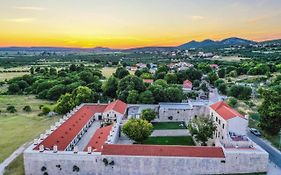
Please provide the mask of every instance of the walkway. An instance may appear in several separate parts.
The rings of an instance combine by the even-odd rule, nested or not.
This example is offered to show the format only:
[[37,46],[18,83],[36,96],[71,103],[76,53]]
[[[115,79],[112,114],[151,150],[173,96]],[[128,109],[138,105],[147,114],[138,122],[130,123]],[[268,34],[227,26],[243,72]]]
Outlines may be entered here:
[[189,136],[190,134],[188,130],[186,129],[175,129],[173,130],[154,130],[151,136]]
[[80,141],[78,142],[76,146],[78,146],[78,150],[81,151],[85,150],[84,149],[87,145],[97,129],[100,128],[100,123],[99,121],[95,121],[90,127],[87,131],[82,137]]

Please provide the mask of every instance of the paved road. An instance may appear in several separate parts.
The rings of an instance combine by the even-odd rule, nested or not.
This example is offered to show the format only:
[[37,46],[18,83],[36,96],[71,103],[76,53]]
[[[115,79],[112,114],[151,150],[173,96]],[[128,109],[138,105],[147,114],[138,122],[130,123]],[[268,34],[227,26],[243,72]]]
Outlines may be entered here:
[[172,130],[172,129],[170,130],[154,130],[151,136],[186,136],[190,135],[189,131],[186,129],[176,129]]
[[248,137],[261,147],[266,151],[269,153],[269,159],[280,168],[281,168],[281,155],[280,151],[275,148],[268,142],[256,136],[249,132],[247,134]]

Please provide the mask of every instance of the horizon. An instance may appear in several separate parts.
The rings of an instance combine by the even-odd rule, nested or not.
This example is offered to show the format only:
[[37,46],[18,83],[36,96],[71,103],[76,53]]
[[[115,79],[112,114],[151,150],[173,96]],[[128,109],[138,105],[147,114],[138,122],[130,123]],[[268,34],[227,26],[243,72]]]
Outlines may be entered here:
[[77,48],[92,48],[101,47],[117,49],[125,49],[141,47],[174,47],[193,40],[200,41],[207,39],[220,40],[231,37],[236,37],[251,40],[258,41],[272,40],[281,38],[281,11],[280,13],[281,2],[277,0],[251,0],[247,1],[239,0],[219,0],[215,1],[201,0],[198,1],[194,0],[187,1],[181,0],[167,1],[169,0],[156,0],[152,1],[146,0],[141,1],[133,0],[124,0],[117,2],[113,0],[104,1],[98,0],[86,0],[80,3],[73,0],[63,1],[59,1],[50,0],[46,1],[24,0],[19,2],[15,0],[8,1],[0,0],[1,4],[0,10],[0,24],[1,28],[0,35],[0,47],[54,47]]

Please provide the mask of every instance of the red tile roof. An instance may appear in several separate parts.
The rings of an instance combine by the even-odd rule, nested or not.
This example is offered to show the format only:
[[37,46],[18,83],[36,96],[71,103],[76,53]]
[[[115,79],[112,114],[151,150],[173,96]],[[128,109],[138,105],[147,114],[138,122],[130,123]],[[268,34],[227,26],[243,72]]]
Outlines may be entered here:
[[127,108],[127,104],[120,100],[117,100],[109,104],[108,105],[104,111],[105,112],[112,110],[113,110],[121,114],[125,114]]
[[224,153],[222,148],[220,147],[212,147],[190,146],[176,146],[144,145],[122,145],[110,144],[106,144],[105,146],[104,144],[102,151],[102,155],[118,155],[139,156],[162,156],[183,157],[199,157],[218,158],[225,158]]
[[191,81],[187,80],[186,79],[183,83],[183,88],[192,88],[193,86]]
[[81,130],[95,113],[99,112],[103,112],[107,105],[103,105],[99,104],[101,105],[85,105],[83,106],[74,114],[66,121],[54,131],[44,140],[34,148],[34,150],[38,150],[40,145],[44,145],[44,147],[50,150],[52,150],[54,145],[58,145],[58,150],[61,151],[65,150],[66,148],[70,143],[78,134]]
[[109,135],[112,128],[112,125],[104,127],[98,129],[93,136],[87,145],[84,149],[84,151],[87,151],[88,149],[88,147],[92,147],[92,150],[97,149],[94,151],[100,152],[102,149],[102,147],[105,143]]
[[223,101],[220,101],[216,103],[211,105],[210,107],[220,115],[223,119],[227,120],[231,119],[235,117],[239,117],[244,118],[244,116],[232,108],[227,104]]
[[146,83],[150,83],[151,84],[155,81],[152,79],[144,79],[142,80]]

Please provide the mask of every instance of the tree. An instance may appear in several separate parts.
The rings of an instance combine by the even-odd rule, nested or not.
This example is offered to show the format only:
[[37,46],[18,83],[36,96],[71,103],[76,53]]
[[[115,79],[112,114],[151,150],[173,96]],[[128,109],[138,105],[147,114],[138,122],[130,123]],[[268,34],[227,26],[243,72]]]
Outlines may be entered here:
[[94,79],[94,78],[93,74],[89,71],[82,71],[79,75],[80,79],[88,84],[92,82]]
[[200,81],[198,80],[194,80],[193,83],[193,87],[199,87],[200,85]]
[[252,89],[250,87],[246,86],[236,85],[234,85],[230,87],[227,94],[230,96],[243,100],[251,99],[250,98],[252,93]]
[[223,69],[219,69],[218,72],[219,79],[220,78],[224,78],[226,73],[226,71],[223,67]]
[[149,104],[153,104],[155,100],[154,99],[152,92],[148,90],[145,91],[140,94],[140,95],[139,99],[140,103]]
[[17,112],[16,108],[13,106],[9,106],[6,108],[7,112],[12,113],[13,113]]
[[200,89],[204,91],[204,92],[208,92],[209,90],[206,83],[203,83],[200,85]]
[[102,88],[104,95],[105,95],[112,98],[116,98],[117,94],[118,84],[119,82],[117,78],[113,76],[112,76],[103,84]]
[[184,97],[183,96],[183,92],[181,88],[173,87],[169,87],[165,89],[165,91],[166,97],[169,102],[181,102]]
[[168,84],[176,84],[177,82],[177,75],[173,73],[169,73],[167,74],[166,74],[165,78],[164,78]]
[[65,86],[63,84],[59,84],[52,87],[52,88],[48,90],[48,92],[46,96],[47,99],[51,100],[55,100],[59,99],[60,96],[65,93]]
[[165,87],[160,86],[162,85],[158,85],[154,83],[154,84],[149,87],[148,90],[150,90],[152,93],[154,97],[155,102],[157,103],[161,102],[165,102],[168,101],[166,97],[165,88]]
[[213,135],[216,130],[216,126],[211,118],[210,118],[196,117],[198,118],[194,118],[189,124],[188,127],[191,134],[191,135],[195,137],[196,141],[201,142],[202,147],[208,145],[205,143],[209,140],[207,139],[213,138]]
[[33,76],[34,72],[34,67],[31,67],[30,70],[30,74],[32,74]]
[[56,112],[60,114],[66,114],[68,112],[75,106],[72,98],[72,95],[68,93],[65,93],[67,94],[61,96],[57,102],[55,109]]
[[281,122],[281,115],[280,117],[281,111],[281,101],[280,90],[276,90],[270,89],[268,90],[262,90],[261,92],[261,96],[263,99],[262,103],[258,109],[259,115],[260,113],[259,125],[263,130],[272,135],[277,135],[280,130],[281,126],[280,124]]
[[138,102],[139,95],[137,91],[136,90],[133,90],[129,91],[129,93],[127,99],[127,103],[133,104],[137,104]]
[[225,94],[227,93],[227,87],[226,83],[223,83],[218,85],[218,89],[220,93]]
[[142,111],[141,115],[141,119],[146,120],[149,122],[150,122],[156,118],[156,112],[154,110],[150,109],[146,109]]
[[45,106],[43,107],[42,108],[42,114],[44,115],[48,114],[51,110],[49,107]]
[[153,128],[152,124],[145,120],[139,119],[130,119],[123,125],[122,130],[122,132],[131,139],[139,143],[143,141],[148,138],[151,134],[153,130]]
[[98,95],[89,88],[84,86],[79,86],[79,87],[75,89],[72,93],[73,103],[76,105],[80,105],[82,103],[89,103],[97,101],[97,97],[95,96]]
[[30,106],[28,105],[29,106],[24,106],[23,111],[27,112],[31,112],[32,110]]
[[229,97],[228,103],[230,106],[235,107],[236,106],[238,102],[236,98],[231,97],[230,99]]
[[13,83],[9,85],[8,90],[9,93],[14,94],[19,93],[21,90],[17,83]]
[[116,73],[115,71],[114,76],[120,79],[124,78],[125,77],[130,74],[128,70],[123,67],[119,67],[116,69]]
[[210,84],[214,85],[215,81],[218,80],[218,76],[217,76],[216,72],[211,72],[209,73],[208,74],[208,78],[210,82]]

